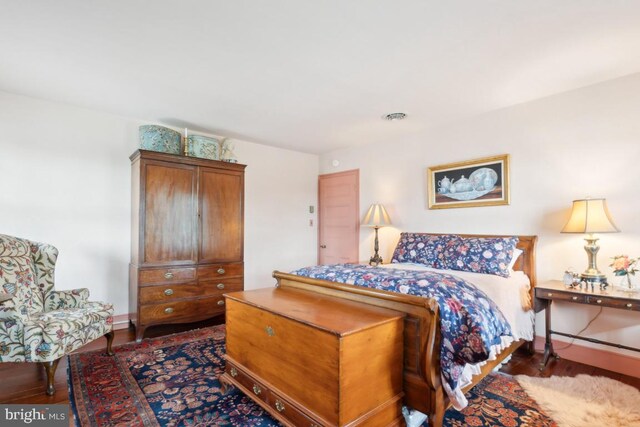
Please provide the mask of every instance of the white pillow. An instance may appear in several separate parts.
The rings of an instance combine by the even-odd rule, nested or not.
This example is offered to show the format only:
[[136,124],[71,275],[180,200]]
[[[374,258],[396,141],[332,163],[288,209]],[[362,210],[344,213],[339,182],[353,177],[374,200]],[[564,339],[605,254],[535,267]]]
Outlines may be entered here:
[[517,260],[523,253],[523,251],[517,248],[515,248],[513,254],[513,256],[509,264],[508,269],[513,272],[513,268]]

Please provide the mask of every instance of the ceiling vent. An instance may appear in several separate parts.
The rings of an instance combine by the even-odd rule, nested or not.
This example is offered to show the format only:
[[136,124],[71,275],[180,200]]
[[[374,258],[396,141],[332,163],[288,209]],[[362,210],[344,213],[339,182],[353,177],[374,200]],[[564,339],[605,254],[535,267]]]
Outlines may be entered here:
[[405,119],[408,116],[404,113],[391,113],[384,116],[383,115],[383,119],[390,121],[396,121]]

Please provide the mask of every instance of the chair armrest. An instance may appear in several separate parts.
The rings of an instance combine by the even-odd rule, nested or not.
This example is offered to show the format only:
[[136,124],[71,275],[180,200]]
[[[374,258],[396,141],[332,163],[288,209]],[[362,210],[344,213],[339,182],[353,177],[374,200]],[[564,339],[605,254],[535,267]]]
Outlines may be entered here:
[[[13,299],[14,294],[8,294],[4,293],[0,295],[4,299],[0,303],[0,321],[6,320],[10,320],[17,321],[21,322],[27,318],[26,313],[22,313],[16,306],[15,302]],[[6,296],[11,295],[8,297]]]
[[44,312],[61,309],[82,307],[87,301],[90,293],[87,288],[79,288],[81,289],[54,291],[50,291],[47,295],[45,301],[45,305]]

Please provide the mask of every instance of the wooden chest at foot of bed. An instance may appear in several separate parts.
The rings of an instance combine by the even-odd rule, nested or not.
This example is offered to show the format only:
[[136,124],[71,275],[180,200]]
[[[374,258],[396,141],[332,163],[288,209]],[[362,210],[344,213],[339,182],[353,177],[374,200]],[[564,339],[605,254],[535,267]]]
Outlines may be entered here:
[[390,426],[401,425],[402,385],[403,313],[370,305],[305,291],[289,289],[261,289],[226,294],[226,371],[220,378],[222,383],[236,386],[286,426]]

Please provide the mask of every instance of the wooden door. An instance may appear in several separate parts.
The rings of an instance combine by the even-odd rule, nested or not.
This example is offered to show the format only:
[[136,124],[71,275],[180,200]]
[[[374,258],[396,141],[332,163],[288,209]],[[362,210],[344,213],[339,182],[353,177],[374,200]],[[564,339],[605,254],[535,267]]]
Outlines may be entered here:
[[200,221],[201,226],[200,247],[200,262],[227,262],[243,260],[243,214],[244,192],[244,180],[242,172],[227,171],[210,168],[201,167],[199,177]]
[[156,161],[143,161],[143,179],[142,200],[144,205],[141,210],[143,223],[143,264],[148,265],[167,265],[193,263],[197,261],[197,242],[196,238],[197,222],[197,191],[196,168],[192,166]]
[[352,262],[358,262],[359,244],[359,170],[353,170],[344,172],[323,175],[319,176],[319,235],[318,264],[330,264]]

